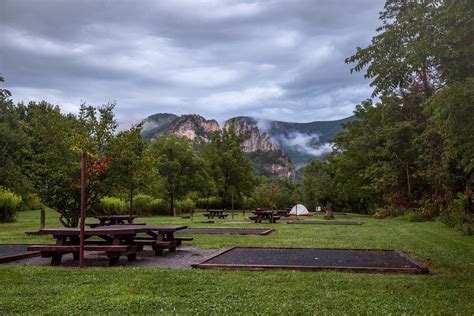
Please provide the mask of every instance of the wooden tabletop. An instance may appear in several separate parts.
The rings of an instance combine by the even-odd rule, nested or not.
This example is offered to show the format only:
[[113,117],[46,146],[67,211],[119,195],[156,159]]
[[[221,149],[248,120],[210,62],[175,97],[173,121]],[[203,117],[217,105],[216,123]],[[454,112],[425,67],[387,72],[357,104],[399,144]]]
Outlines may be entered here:
[[135,215],[98,215],[100,216],[95,216],[95,218],[100,219],[127,219],[131,217],[134,218],[138,217]]
[[[165,226],[143,225],[112,225],[108,226],[100,226],[92,228],[84,228],[84,234],[88,236],[99,235],[125,235],[141,233],[146,232],[175,232],[179,230],[186,229],[188,226]],[[46,228],[39,230],[39,233],[45,235],[61,235],[74,236],[80,234],[80,228],[61,227],[59,228]]]

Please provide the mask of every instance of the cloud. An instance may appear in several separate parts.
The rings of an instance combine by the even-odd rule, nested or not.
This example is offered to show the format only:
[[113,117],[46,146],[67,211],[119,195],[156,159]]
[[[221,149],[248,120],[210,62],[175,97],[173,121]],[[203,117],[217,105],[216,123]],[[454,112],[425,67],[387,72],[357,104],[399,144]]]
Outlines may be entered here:
[[6,79],[5,86],[12,91],[14,101],[47,99],[50,103],[59,104],[66,112],[76,112],[81,100],[97,105],[117,100],[116,115],[123,126],[155,113],[164,112],[180,114],[195,113],[222,121],[230,117],[244,115],[267,119],[302,122],[343,118],[351,115],[355,105],[371,95],[369,84],[361,74],[350,75],[350,65],[344,64],[344,58],[354,53],[356,47],[367,45],[379,24],[377,19],[384,2],[369,0],[348,1],[344,0],[325,1],[321,0],[268,1],[240,0],[143,0],[138,3],[127,1],[89,0],[85,1],[24,0],[20,1],[2,1],[0,5],[0,29],[1,35],[0,72]]
[[319,144],[320,135],[314,133],[312,134],[306,134],[298,132],[293,132],[288,135],[276,135],[272,137],[284,147],[289,147],[296,151],[310,155],[316,157],[323,155],[332,151],[331,145],[329,143]]

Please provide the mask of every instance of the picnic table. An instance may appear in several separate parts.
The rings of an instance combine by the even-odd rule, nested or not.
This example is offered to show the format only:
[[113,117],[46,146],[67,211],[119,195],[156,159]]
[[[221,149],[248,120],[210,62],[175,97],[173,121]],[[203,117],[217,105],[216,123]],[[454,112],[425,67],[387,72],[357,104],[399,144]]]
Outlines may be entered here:
[[137,216],[135,215],[101,215],[99,216],[95,216],[96,219],[98,219],[100,223],[97,225],[101,226],[110,225],[129,224],[132,224],[134,220]]
[[[111,266],[116,264],[121,256],[127,256],[128,260],[132,261],[136,259],[136,253],[143,249],[143,245],[151,245],[155,251],[155,255],[161,255],[164,249],[171,251],[176,251],[176,247],[181,244],[181,240],[190,240],[181,238],[174,238],[174,233],[179,230],[187,228],[187,226],[163,226],[141,225],[110,225],[84,229],[84,251],[103,251],[109,259],[109,265]],[[56,244],[42,245],[34,245],[27,247],[28,251],[40,251],[42,257],[51,257],[51,265],[60,265],[63,254],[72,253],[75,260],[79,260],[80,242],[80,228],[75,228],[62,227],[60,228],[47,228],[39,230],[39,234],[46,235],[52,235],[56,240]],[[135,236],[140,233],[146,233],[148,237]]]
[[263,221],[267,221],[270,223],[276,223],[276,221],[280,219],[280,216],[272,211],[262,210],[257,210],[253,212],[254,216],[248,217],[256,223],[260,223]]
[[207,210],[205,216],[207,216],[208,219],[213,219],[215,217],[224,219],[229,215],[225,213],[227,211],[223,210]]

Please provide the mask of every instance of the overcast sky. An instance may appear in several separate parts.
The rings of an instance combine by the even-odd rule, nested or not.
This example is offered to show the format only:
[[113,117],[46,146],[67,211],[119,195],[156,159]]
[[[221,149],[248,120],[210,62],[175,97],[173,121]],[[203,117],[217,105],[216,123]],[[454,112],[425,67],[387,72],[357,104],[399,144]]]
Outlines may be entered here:
[[117,101],[116,115],[123,126],[152,114],[163,112],[179,114],[195,113],[222,121],[233,116],[248,115],[266,119],[301,122],[337,119],[351,115],[355,105],[370,96],[371,89],[362,74],[350,74],[350,65],[344,64],[344,59],[352,54],[357,46],[366,47],[379,25],[378,12],[383,8],[383,1],[377,0],[174,0],[139,1],[99,0],[84,1],[48,0],[0,0],[0,72],[6,81],[4,85],[12,91],[14,101],[44,100],[60,105],[65,112],[76,112],[81,100],[94,105],[99,105],[112,101]]

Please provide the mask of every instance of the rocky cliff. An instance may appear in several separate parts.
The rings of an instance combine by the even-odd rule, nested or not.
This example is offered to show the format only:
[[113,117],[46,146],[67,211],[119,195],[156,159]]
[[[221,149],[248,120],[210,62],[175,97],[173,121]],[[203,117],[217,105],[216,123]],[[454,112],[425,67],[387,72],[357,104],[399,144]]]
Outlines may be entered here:
[[217,121],[212,119],[207,121],[204,117],[195,114],[178,116],[171,114],[161,113],[163,114],[158,114],[148,117],[145,121],[144,129],[142,134],[145,138],[149,139],[158,137],[160,133],[168,134],[173,133],[180,137],[186,137],[193,141],[202,140],[206,142],[210,140],[210,136],[212,132],[220,131],[220,127]]
[[242,134],[247,136],[246,140],[243,142],[242,146],[245,152],[249,153],[257,151],[265,151],[263,152],[280,150],[281,148],[279,145],[271,142],[269,134],[265,133],[261,133],[257,126],[256,121],[251,118],[247,117],[236,117],[230,119],[225,122],[224,129],[232,129],[236,134],[240,135]]

